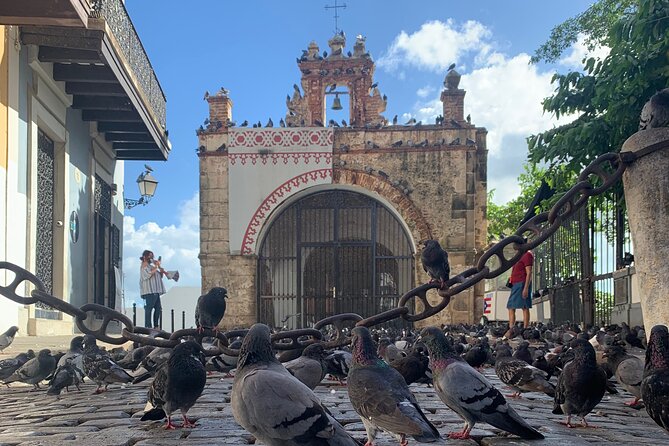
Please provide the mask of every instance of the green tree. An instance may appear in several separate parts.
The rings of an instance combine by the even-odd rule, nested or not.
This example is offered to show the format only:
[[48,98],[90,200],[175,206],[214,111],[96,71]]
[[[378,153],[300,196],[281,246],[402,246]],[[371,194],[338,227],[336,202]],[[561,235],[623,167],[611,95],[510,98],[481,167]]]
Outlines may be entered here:
[[556,27],[547,43],[538,50],[533,60],[555,61],[574,40],[580,32],[588,36],[589,45],[603,44],[610,48],[610,54],[602,60],[587,57],[583,62],[583,71],[554,75],[553,82],[556,86],[555,94],[543,101],[544,111],[559,117],[565,115],[578,115],[574,122],[528,137],[529,159],[531,164],[547,163],[552,175],[558,183],[579,172],[600,154],[619,150],[623,142],[638,129],[640,111],[645,102],[657,91],[669,86],[669,0],[600,0],[584,13]]

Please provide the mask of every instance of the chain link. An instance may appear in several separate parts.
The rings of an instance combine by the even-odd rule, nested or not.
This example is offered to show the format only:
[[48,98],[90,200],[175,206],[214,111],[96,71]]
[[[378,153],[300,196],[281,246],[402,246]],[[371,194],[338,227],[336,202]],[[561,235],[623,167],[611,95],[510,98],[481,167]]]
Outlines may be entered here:
[[[432,282],[418,286],[402,296],[397,307],[366,318],[354,313],[345,313],[327,317],[319,321],[311,328],[282,331],[271,335],[274,350],[288,350],[301,349],[310,344],[320,342],[327,348],[335,348],[348,344],[350,340],[345,331],[345,324],[371,327],[400,318],[410,322],[416,322],[438,314],[449,304],[452,297],[472,287],[482,280],[498,277],[510,268],[528,251],[537,247],[557,231],[563,222],[573,215],[593,196],[602,194],[619,181],[627,166],[637,158],[628,154],[608,153],[600,156],[584,169],[578,177],[579,181],[547,212],[536,215],[519,227],[515,233],[498,242],[480,257],[476,266],[452,277],[440,287],[438,283]],[[201,343],[204,336],[215,337],[217,345],[205,351],[208,356],[223,354],[235,356],[240,352],[229,347],[231,339],[245,336],[248,330],[235,330],[224,332],[209,330],[183,329],[172,333],[134,326],[131,320],[124,314],[102,305],[89,303],[79,308],[49,294],[40,279],[28,271],[12,263],[2,261],[0,265],[0,271],[4,269],[13,272],[15,276],[9,286],[0,286],[0,294],[19,304],[31,305],[39,301],[74,318],[77,326],[82,333],[90,334],[102,341],[117,345],[130,341],[143,345],[172,348],[184,337],[194,337]],[[94,330],[85,324],[89,311],[104,316],[98,329]],[[31,283],[33,289],[30,297],[17,295],[17,288],[24,281]],[[113,320],[123,325],[119,338],[108,335],[108,326]],[[427,298],[427,292],[435,288],[442,300],[433,305]],[[415,309],[416,298],[422,305],[422,311],[412,315],[409,306],[411,301]],[[507,258],[508,245],[516,244],[513,255]],[[331,338],[324,339],[324,331],[335,332]]]

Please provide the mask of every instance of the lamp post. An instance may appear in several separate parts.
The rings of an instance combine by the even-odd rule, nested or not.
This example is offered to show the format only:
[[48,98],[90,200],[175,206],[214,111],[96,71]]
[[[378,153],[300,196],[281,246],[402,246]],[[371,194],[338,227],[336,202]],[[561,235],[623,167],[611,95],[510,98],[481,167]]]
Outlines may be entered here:
[[151,174],[151,169],[147,166],[147,170],[139,175],[137,182],[139,189],[141,195],[139,199],[134,199],[124,198],[124,205],[126,209],[130,209],[136,206],[148,204],[151,199],[154,195],[158,184],[158,182]]

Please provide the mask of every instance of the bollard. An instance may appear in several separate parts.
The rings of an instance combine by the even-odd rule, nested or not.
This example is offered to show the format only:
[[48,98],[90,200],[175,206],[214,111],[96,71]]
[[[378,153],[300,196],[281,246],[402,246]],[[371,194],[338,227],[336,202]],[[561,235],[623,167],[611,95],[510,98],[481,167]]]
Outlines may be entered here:
[[162,307],[159,313],[159,325],[158,325],[161,331],[163,327],[163,314]]
[[182,329],[185,329],[185,320],[186,318],[185,319],[186,312],[184,311],[186,310],[182,311]]
[[136,318],[137,314],[136,313],[136,302],[133,302],[132,307],[132,318],[133,326],[135,326],[137,325]]
[[171,332],[173,332],[175,331],[174,326],[175,319],[174,318],[175,314],[174,309],[171,309]]
[[646,334],[649,336],[653,326],[658,324],[669,325],[669,273],[667,260],[669,256],[669,178],[669,128],[663,127],[639,131],[626,140],[620,152],[634,152],[638,158],[629,165],[622,177],[630,227],[635,253],[635,265],[641,300],[641,306]]

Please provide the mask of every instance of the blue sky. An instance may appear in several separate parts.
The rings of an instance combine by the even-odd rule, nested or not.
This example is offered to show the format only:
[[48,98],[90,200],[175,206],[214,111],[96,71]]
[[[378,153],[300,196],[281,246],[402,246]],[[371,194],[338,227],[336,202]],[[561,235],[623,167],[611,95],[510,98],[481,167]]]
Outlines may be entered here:
[[[323,7],[335,0],[230,2],[226,1],[126,0],[127,8],[167,97],[167,121],[172,148],[168,162],[150,162],[160,186],[150,205],[126,211],[124,242],[125,298],[132,300],[137,293],[138,256],[144,248],[153,249],[168,269],[180,269],[182,285],[200,285],[198,195],[199,179],[196,130],[209,113],[203,92],[214,92],[224,85],[231,93],[234,121],[266,122],[270,116],[276,124],[285,114],[285,97],[300,80],[295,60],[313,39],[324,49],[335,28],[332,13]],[[590,1],[546,2],[533,0],[460,2],[448,1],[395,1],[347,0],[338,25],[347,34],[347,50],[352,48],[356,34],[366,35],[367,48],[377,64],[375,75],[381,93],[389,96],[385,117],[390,119],[396,114],[405,120],[412,116],[430,123],[440,111],[439,96],[447,66],[454,61],[463,77],[460,87],[466,89],[465,114],[471,114],[472,122],[489,130],[489,188],[495,188],[497,202],[506,202],[519,192],[516,180],[526,156],[525,136],[555,126],[554,118],[542,114],[540,100],[551,93],[550,79],[554,72],[575,69],[585,53],[581,45],[576,45],[557,66],[528,66],[529,57],[546,40],[552,27],[588,8]],[[137,199],[136,180],[145,162],[126,162],[126,196]]]

